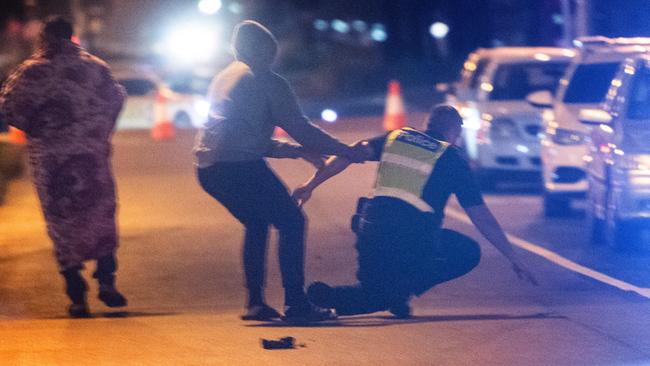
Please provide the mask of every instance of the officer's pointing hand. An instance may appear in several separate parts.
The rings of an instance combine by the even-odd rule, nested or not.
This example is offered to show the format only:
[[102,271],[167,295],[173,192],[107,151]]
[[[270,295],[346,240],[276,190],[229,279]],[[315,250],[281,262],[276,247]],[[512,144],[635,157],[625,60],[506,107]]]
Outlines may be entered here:
[[294,190],[292,194],[292,197],[299,207],[302,207],[310,198],[312,194],[312,190],[307,187],[306,185],[301,185]]

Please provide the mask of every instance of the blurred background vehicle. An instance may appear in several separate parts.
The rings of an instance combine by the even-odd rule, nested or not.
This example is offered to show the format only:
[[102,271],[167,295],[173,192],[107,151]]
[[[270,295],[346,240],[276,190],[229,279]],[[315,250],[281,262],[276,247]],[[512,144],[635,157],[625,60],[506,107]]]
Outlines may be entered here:
[[586,168],[588,179],[588,215],[590,222],[593,242],[605,242],[619,249],[632,249],[643,241],[642,235],[650,223],[650,143],[650,62],[650,56],[646,55],[628,59],[622,63],[611,83],[602,109],[582,109],[579,113],[580,121],[592,126],[587,139],[588,151]]
[[207,118],[209,106],[205,96],[205,91],[201,88],[201,92],[191,85],[177,84],[179,92],[175,91],[152,71],[144,71],[134,66],[130,68],[114,68],[114,77],[126,89],[127,97],[117,124],[117,129],[151,129],[156,122],[171,122],[175,128],[191,128],[203,126]]
[[26,162],[26,151],[22,133],[14,129],[9,129],[3,130],[0,121],[0,205],[4,200],[8,184],[11,179],[16,178],[24,173]]
[[539,179],[540,166],[539,147],[539,136],[541,121],[541,113],[526,102],[526,96],[535,91],[543,91],[554,93],[558,83],[574,54],[573,50],[564,48],[536,47],[502,47],[491,49],[480,49],[470,54],[464,65],[459,81],[448,87],[442,83],[438,85],[439,90],[448,90],[446,102],[457,107],[464,119],[463,142],[468,154],[478,171],[479,176],[484,185],[489,187],[501,180],[524,179]]
[[544,185],[544,214],[549,217],[565,215],[571,211],[571,200],[584,198],[588,186],[584,170],[585,166],[583,158],[587,151],[584,138],[589,128],[578,121],[579,110],[586,108],[597,108],[605,100],[608,88],[620,63],[627,57],[646,53],[650,44],[650,38],[627,38],[583,37],[575,41],[579,54],[573,61],[559,87],[555,99],[551,93],[543,91],[531,95],[529,100],[533,105],[543,108],[543,131],[541,144],[542,174]]

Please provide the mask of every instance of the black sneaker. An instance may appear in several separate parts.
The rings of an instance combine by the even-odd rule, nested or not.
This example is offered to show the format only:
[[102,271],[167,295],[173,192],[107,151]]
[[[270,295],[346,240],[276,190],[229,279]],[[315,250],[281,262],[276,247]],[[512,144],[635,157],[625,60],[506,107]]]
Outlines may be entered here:
[[330,286],[325,283],[317,281],[313,283],[308,287],[307,292],[307,296],[310,302],[318,306],[325,308],[335,308],[334,293],[334,289]]
[[266,304],[262,304],[260,305],[254,305],[247,308],[246,312],[241,317],[242,320],[268,321],[269,320],[278,319],[282,316],[280,313],[271,307]]
[[73,318],[89,318],[90,316],[89,309],[88,311],[88,306],[84,303],[72,303],[68,308],[68,312],[70,317]]
[[100,284],[100,288],[98,298],[103,302],[109,307],[122,307],[127,305],[127,300],[122,294],[118,292],[114,286]]
[[337,317],[336,313],[330,309],[323,308],[315,305],[310,302],[305,302],[304,304],[288,306],[285,310],[285,315],[281,318],[283,321],[296,323],[317,322],[331,320],[335,320]]

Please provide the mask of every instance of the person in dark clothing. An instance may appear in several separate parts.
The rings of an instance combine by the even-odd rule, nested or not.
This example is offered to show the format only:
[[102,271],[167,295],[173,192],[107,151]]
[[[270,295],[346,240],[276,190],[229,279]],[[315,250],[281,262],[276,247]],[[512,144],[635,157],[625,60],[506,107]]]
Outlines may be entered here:
[[[286,187],[265,162],[265,158],[302,158],[318,166],[322,166],[321,154],[345,156],[356,161],[361,152],[342,143],[311,123],[303,114],[287,81],[270,69],[277,51],[277,43],[270,31],[257,22],[245,21],[236,26],[233,38],[233,47],[236,59],[213,79],[209,93],[211,108],[207,125],[199,132],[194,150],[200,184],[204,190],[228,209],[245,227],[243,258],[248,301],[243,320],[267,320],[281,317],[279,313],[264,302],[265,262],[269,224],[279,229],[279,258],[285,297],[285,320],[321,321],[334,318],[334,314],[328,309],[319,308],[308,301],[304,289],[304,248],[305,216],[290,196]],[[301,145],[286,143],[271,138],[275,127],[281,127]]]
[[71,317],[88,317],[89,313],[86,297],[87,285],[80,272],[87,260],[96,260],[96,269],[93,276],[99,283],[99,299],[111,308],[127,306],[127,299],[116,289],[115,281],[118,235],[115,217],[117,205],[115,187],[111,164],[111,139],[125,96],[124,90],[115,80],[107,64],[72,42],[73,28],[71,23],[62,17],[54,16],[45,22],[41,35],[41,44],[38,50],[12,73],[0,92],[0,113],[7,123],[24,132],[27,136],[30,167],[47,226],[48,235],[52,239],[59,268],[65,280],[66,292],[72,303],[67,309]]
[[[356,248],[358,253],[357,285],[332,287],[322,282],[313,283],[308,290],[308,298],[319,306],[336,309],[337,315],[349,315],[388,310],[398,317],[410,317],[409,299],[413,295],[419,296],[436,285],[469,273],[480,261],[480,249],[475,241],[457,232],[441,228],[444,217],[444,208],[451,194],[455,194],[459,202],[479,230],[511,263],[513,269],[519,277],[535,284],[535,279],[518,261],[508,240],[493,215],[484,203],[481,193],[461,149],[453,145],[461,133],[462,119],[456,110],[450,106],[440,105],[432,109],[424,132],[409,128],[403,128],[356,144],[363,147],[365,161],[380,161],[377,178],[372,198],[360,198],[352,226],[357,236]],[[326,180],[344,170],[352,162],[344,157],[333,157],[307,182],[294,190],[293,197],[302,205],[310,198],[313,190]]]

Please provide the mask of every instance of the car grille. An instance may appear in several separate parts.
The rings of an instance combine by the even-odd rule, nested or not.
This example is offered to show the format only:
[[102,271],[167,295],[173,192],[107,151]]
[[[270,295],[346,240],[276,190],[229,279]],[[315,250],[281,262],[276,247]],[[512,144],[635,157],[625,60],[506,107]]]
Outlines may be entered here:
[[555,169],[553,176],[553,182],[558,183],[576,183],[585,178],[585,172],[581,169],[570,167],[560,167]]
[[495,159],[498,164],[502,165],[506,165],[515,166],[519,165],[518,159],[516,157],[506,156],[499,156]]
[[531,157],[530,159],[530,163],[535,166],[541,166],[541,159],[538,157]]

